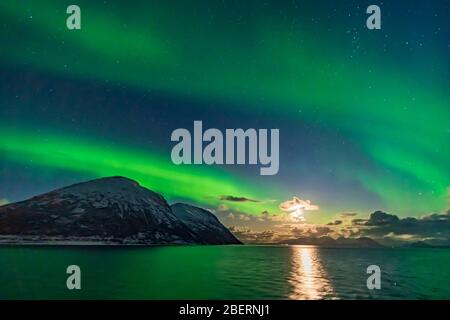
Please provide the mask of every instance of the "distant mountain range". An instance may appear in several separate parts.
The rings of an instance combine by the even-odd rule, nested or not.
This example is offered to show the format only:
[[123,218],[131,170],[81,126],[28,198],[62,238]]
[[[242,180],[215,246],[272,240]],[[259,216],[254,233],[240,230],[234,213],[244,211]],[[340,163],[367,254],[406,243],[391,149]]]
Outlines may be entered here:
[[408,244],[406,244],[405,247],[414,248],[450,248],[450,245],[447,243],[441,243],[435,244],[437,243],[431,243],[424,241],[419,241]]
[[340,238],[334,239],[326,236],[314,238],[312,237],[302,237],[295,239],[284,240],[279,244],[300,245],[310,245],[328,247],[337,247],[341,248],[345,247],[352,248],[372,248],[383,247],[381,244],[372,239],[367,237],[353,238]]
[[160,244],[237,244],[241,243],[211,212],[191,205],[178,203],[170,207],[163,196],[139,185],[136,181],[122,177],[108,177],[72,185],[26,200],[0,207],[0,243],[47,243],[88,244],[141,244],[145,245]]

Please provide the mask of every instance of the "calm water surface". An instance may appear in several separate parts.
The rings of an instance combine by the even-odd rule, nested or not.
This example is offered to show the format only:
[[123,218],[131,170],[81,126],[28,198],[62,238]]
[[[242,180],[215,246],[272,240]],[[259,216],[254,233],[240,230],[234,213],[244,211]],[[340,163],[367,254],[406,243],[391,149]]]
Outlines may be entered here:
[[[0,247],[0,299],[215,299],[450,299],[450,249],[330,249],[300,246],[193,246],[136,248],[114,247]],[[82,290],[66,290],[66,267],[72,264],[80,265],[82,275]],[[369,291],[366,286],[366,267],[373,264],[380,266],[382,273],[382,290]]]

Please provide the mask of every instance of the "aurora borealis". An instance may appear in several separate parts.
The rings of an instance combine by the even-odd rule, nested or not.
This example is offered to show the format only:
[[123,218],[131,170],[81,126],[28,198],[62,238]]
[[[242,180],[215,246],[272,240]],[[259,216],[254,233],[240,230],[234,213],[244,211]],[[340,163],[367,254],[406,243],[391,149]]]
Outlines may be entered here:
[[[163,193],[169,200],[185,199],[213,209],[224,203],[232,211],[257,215],[264,211],[278,214],[278,203],[297,195],[320,205],[320,213],[311,213],[311,219],[323,222],[342,212],[371,212],[378,209],[390,211],[401,216],[418,216],[446,209],[450,176],[450,80],[449,76],[450,24],[446,15],[450,4],[444,1],[410,1],[407,6],[397,1],[384,1],[382,5],[383,30],[371,31],[365,28],[366,4],[358,1],[150,1],[131,5],[120,1],[76,1],[82,12],[82,30],[68,31],[65,26],[67,1],[5,1],[0,2],[1,67],[0,112],[0,199],[18,200],[87,178],[114,175],[128,176],[153,190]],[[170,161],[170,132],[177,128],[191,126],[194,120],[201,120],[211,128],[280,128],[280,172],[275,177],[263,177],[251,166],[175,166]],[[259,200],[222,202],[223,195]]]

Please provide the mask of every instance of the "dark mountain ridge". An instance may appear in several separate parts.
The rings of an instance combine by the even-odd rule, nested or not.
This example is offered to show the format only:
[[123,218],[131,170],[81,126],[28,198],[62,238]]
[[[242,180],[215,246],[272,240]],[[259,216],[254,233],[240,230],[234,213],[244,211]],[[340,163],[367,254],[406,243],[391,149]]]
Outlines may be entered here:
[[[122,177],[107,177],[79,183],[43,194],[24,201],[5,205],[0,207],[0,242],[7,243],[55,243],[68,242],[74,244],[88,243],[109,244],[217,244],[240,243],[209,211],[191,206],[185,205],[176,206],[177,215],[161,195],[139,185],[136,181]],[[196,212],[196,217],[187,214],[182,214],[183,207]],[[210,230],[216,230],[213,238]]]

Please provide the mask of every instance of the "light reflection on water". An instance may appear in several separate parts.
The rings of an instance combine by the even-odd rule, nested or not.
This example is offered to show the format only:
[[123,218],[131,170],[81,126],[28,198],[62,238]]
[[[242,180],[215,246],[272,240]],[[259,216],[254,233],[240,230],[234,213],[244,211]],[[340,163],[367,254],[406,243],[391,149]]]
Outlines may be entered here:
[[318,248],[314,247],[307,247],[291,246],[292,254],[291,262],[292,270],[289,279],[289,283],[293,286],[292,292],[289,297],[291,299],[322,299],[331,296],[333,292],[333,289],[330,283],[327,279],[327,275],[323,267]]

